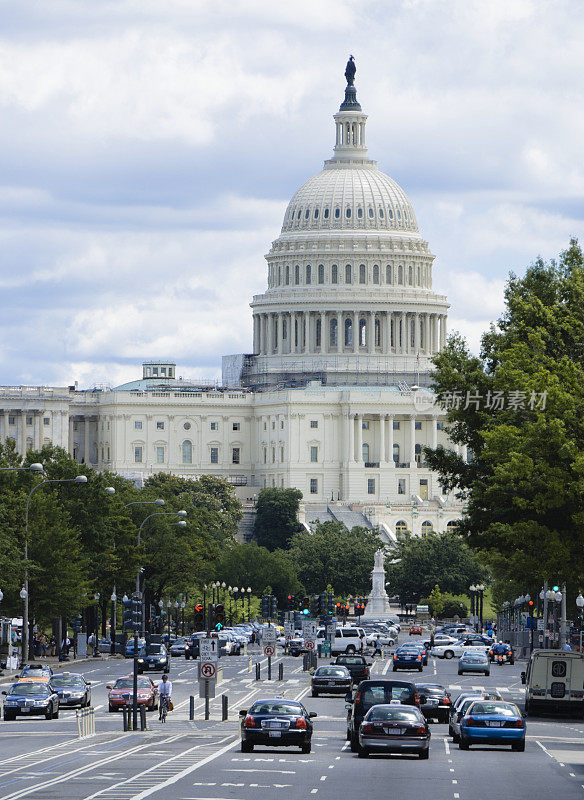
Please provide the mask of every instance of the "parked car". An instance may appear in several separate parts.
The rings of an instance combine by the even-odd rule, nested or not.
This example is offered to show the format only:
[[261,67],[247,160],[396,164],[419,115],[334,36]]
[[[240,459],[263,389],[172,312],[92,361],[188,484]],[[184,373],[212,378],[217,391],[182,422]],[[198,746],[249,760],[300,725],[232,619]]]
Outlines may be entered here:
[[359,728],[359,745],[358,754],[360,758],[367,757],[371,752],[404,753],[416,753],[422,759],[429,759],[430,729],[419,709],[399,703],[373,706],[366,714]]
[[460,725],[459,749],[468,750],[471,745],[476,744],[511,745],[512,750],[521,752],[525,751],[526,724],[521,713],[515,704],[507,702],[480,700],[470,704],[462,718]]
[[346,667],[335,665],[328,665],[318,667],[311,679],[311,684],[312,696],[316,698],[319,694],[328,693],[341,694],[346,695],[351,690],[352,684],[351,674]]
[[283,698],[256,700],[249,710],[240,710],[239,714],[241,718],[241,752],[247,753],[252,752],[256,745],[267,745],[271,747],[290,746],[298,746],[304,754],[310,753],[313,728],[312,719],[318,715],[314,712],[308,712],[301,703]]
[[369,661],[362,655],[358,654],[340,654],[333,663],[337,665],[346,667],[350,674],[353,683],[359,683],[363,680],[369,678],[370,674],[370,667],[373,663]]
[[[350,626],[336,628],[334,637],[331,643],[331,654],[362,652],[365,646],[365,632],[362,627]],[[317,630],[317,641],[324,639],[326,633],[324,627]]]
[[55,691],[59,698],[59,702],[60,706],[72,707],[77,705],[82,708],[91,705],[91,682],[87,681],[82,675],[68,672],[61,672],[53,675],[50,679],[50,686]]
[[[108,698],[109,712],[114,712],[121,709],[125,706],[129,706],[133,704],[133,675],[128,675],[117,679],[113,685],[108,684],[106,688],[109,690]],[[138,676],[137,687],[137,702],[138,706],[144,705],[147,711],[153,711],[158,708],[158,688],[148,676]]]
[[3,721],[14,721],[18,715],[27,716],[42,714],[47,719],[56,719],[59,715],[59,698],[48,682],[29,680],[22,682],[17,682],[8,690],[1,693],[6,696],[3,709]]

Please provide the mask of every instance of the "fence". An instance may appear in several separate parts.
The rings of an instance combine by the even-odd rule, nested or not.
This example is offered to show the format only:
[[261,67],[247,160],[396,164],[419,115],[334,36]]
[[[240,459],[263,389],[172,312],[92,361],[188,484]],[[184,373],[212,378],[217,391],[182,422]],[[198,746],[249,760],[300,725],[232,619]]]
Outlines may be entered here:
[[94,707],[86,707],[76,711],[76,715],[79,738],[86,738],[95,735],[95,724]]

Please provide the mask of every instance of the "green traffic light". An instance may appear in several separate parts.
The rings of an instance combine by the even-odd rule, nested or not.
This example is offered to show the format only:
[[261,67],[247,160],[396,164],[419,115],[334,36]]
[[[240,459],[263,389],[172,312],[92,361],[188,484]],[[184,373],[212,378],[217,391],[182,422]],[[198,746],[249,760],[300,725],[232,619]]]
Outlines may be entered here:
[[308,615],[309,613],[309,609],[303,609],[302,612],[303,615]]
[[218,622],[215,625],[215,630],[219,631],[224,627],[222,623]]
[[558,590],[559,592],[559,586],[553,586],[553,591],[557,592]]

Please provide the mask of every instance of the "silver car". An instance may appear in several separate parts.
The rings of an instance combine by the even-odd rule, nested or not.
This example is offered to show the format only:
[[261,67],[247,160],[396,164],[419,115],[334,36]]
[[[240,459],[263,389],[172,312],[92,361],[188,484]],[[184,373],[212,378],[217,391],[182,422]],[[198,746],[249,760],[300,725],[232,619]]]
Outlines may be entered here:
[[469,650],[463,652],[458,661],[458,675],[461,675],[466,672],[477,672],[489,676],[490,674],[490,663],[487,655],[474,650]]
[[371,753],[379,752],[394,753],[415,753],[422,759],[427,759],[429,755],[430,731],[427,723],[419,710],[414,707],[403,705],[397,701],[390,704],[376,705],[368,710],[359,729],[359,757],[366,757]]

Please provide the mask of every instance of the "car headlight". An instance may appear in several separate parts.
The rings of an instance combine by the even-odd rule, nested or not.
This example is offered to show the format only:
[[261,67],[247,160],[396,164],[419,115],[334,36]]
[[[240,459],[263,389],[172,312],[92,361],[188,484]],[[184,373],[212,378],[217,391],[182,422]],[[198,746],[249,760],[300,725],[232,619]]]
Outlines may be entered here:
[[165,658],[167,657],[163,657],[159,659],[160,663],[165,663],[167,659]]
[[137,662],[140,663],[144,663],[144,659],[137,659]]
[[49,700],[47,699],[43,699],[41,700],[36,700],[34,701],[34,705],[40,707],[45,706],[49,704]]
[[9,706],[16,706],[18,705],[18,701],[14,700],[6,700],[4,704],[4,705]]

